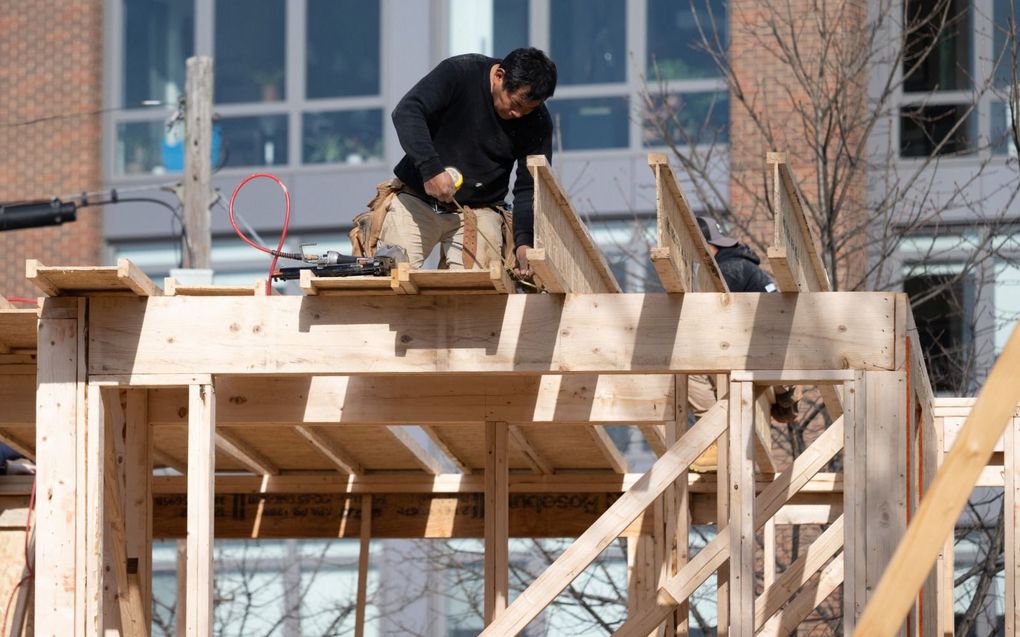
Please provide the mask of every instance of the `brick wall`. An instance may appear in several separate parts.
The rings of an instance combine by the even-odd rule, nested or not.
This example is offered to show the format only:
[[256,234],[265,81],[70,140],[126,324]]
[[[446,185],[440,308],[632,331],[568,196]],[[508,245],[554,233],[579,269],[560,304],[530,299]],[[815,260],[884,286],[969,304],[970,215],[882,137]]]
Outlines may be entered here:
[[[99,189],[101,185],[100,148],[101,118],[96,114],[67,117],[29,124],[28,120],[95,111],[102,108],[102,0],[3,0],[0,14],[0,201],[6,202]],[[0,294],[7,296],[38,296],[37,290],[24,281],[24,261],[34,257],[47,264],[82,265],[99,264],[102,241],[100,208],[86,208],[78,212],[78,221],[60,227],[0,232]]]
[[[828,14],[821,21],[818,4],[809,0],[731,0],[731,57],[735,78],[743,90],[745,104],[731,91],[730,202],[733,213],[742,219],[750,236],[770,245],[773,233],[772,215],[761,195],[765,191],[766,153],[773,150],[784,152],[806,198],[813,203],[819,201],[818,167],[836,158],[838,129],[850,133],[846,140],[851,148],[860,138],[865,111],[866,67],[856,68],[852,62],[861,60],[861,40],[868,7],[862,0],[844,0],[821,5]],[[849,183],[837,228],[855,228],[865,214],[866,176],[864,170]],[[854,256],[862,253],[859,241],[852,241],[838,253],[840,288],[857,279],[865,263]],[[822,103],[839,94],[839,126],[816,129],[811,125]],[[774,26],[781,35],[777,38],[772,31]],[[818,238],[819,226],[812,228]]]

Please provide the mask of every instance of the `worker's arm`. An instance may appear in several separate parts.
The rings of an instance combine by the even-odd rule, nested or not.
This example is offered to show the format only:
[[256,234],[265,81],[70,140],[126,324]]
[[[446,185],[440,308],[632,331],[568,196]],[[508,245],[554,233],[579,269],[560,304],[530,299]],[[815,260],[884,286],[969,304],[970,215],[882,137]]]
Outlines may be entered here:
[[460,74],[454,61],[445,60],[419,81],[398,103],[391,116],[401,147],[411,159],[425,183],[438,176],[445,174],[443,165],[432,139],[429,124],[439,118],[462,89],[463,82],[459,81]]

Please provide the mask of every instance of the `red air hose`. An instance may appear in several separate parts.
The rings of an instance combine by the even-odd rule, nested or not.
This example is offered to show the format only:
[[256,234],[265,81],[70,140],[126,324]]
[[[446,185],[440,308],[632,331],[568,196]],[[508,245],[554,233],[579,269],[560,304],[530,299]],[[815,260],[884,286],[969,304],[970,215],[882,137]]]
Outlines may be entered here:
[[[277,176],[267,173],[255,173],[242,180],[235,188],[230,199],[228,210],[230,223],[239,237],[247,244],[274,257],[270,267],[269,276],[266,283],[266,294],[271,295],[272,275],[275,270],[279,257],[301,260],[302,255],[282,252],[288,229],[291,213],[291,202],[289,192],[284,183]],[[281,236],[277,248],[273,250],[258,244],[246,237],[238,226],[235,219],[235,201],[240,190],[249,182],[258,178],[266,178],[275,182],[282,189],[285,199],[285,216]]]

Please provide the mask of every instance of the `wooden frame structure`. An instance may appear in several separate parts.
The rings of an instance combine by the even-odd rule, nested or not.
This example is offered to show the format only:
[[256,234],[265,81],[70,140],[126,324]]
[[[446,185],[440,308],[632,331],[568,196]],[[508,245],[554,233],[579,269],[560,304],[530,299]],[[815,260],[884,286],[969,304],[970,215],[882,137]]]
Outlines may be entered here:
[[[528,160],[536,182],[536,248],[528,255],[547,294],[514,294],[501,271],[462,273],[395,272],[392,280],[301,280],[304,297],[266,296],[252,288],[158,288],[126,260],[111,268],[55,268],[29,261],[27,275],[46,296],[37,310],[0,309],[0,439],[38,460],[36,527],[35,632],[42,635],[148,634],[152,538],[187,537],[186,634],[210,635],[212,611],[212,545],[214,537],[336,537],[381,538],[484,537],[486,636],[520,633],[615,537],[629,538],[630,614],[617,635],[647,635],[665,623],[673,634],[686,634],[686,600],[707,577],[717,576],[720,635],[785,635],[842,585],[846,632],[852,632],[938,466],[941,432],[905,294],[824,292],[798,193],[781,155],[770,155],[783,226],[782,294],[728,294],[666,160],[649,157],[658,189],[659,234],[651,258],[669,294],[623,294],[542,157]],[[760,397],[764,387],[777,384],[819,385],[836,422],[781,472],[775,467]],[[508,604],[509,537],[577,537],[567,550],[516,599]],[[933,635],[944,627],[944,577],[933,572],[908,607],[911,635]],[[775,572],[775,525],[822,524],[828,528],[793,565]],[[648,472],[634,475],[602,427],[636,425],[659,457]],[[686,374],[725,374],[720,401],[688,429]],[[692,557],[687,546],[690,524],[716,523],[717,536]],[[687,467],[715,441],[720,461],[716,475],[690,475]],[[225,493],[251,505],[229,515],[213,502]],[[410,423],[421,427],[442,454],[431,452],[405,430]],[[13,511],[26,494],[25,480],[7,482]],[[755,571],[758,532],[765,538],[763,568]],[[321,506],[299,513],[306,495],[315,493]],[[152,467],[176,468],[182,476],[152,476]],[[825,473],[840,452],[844,472]],[[362,583],[368,567],[366,551],[359,566]],[[358,589],[361,622],[366,592]]]

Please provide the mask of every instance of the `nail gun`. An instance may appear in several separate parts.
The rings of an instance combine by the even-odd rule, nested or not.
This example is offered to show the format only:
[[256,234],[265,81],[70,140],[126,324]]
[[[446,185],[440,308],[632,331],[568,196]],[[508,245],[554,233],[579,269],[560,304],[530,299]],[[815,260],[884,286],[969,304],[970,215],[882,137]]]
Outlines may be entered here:
[[379,276],[389,276],[392,269],[396,268],[396,261],[390,256],[358,257],[341,254],[335,251],[330,251],[323,255],[317,257],[313,265],[281,268],[272,274],[273,280],[290,280],[299,279],[302,270],[311,270],[317,277]]

